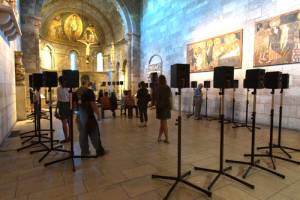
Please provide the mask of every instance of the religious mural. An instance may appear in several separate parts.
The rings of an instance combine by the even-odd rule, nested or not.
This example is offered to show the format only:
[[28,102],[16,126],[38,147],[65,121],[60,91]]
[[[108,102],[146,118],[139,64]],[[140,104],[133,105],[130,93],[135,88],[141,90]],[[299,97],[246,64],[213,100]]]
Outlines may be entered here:
[[78,15],[74,14],[70,14],[65,20],[64,25],[64,31],[69,40],[76,41],[79,39],[83,31],[83,24],[81,19]]
[[202,41],[190,44],[188,44],[187,49],[187,61],[191,66],[191,72],[198,72],[213,71],[214,67],[221,66],[233,66],[237,68],[240,68],[242,64],[242,47],[243,31],[241,30],[236,32],[235,32],[216,37],[212,38]]
[[256,23],[255,38],[254,66],[258,67],[262,66],[283,64],[300,63],[300,10],[286,14],[262,21]]

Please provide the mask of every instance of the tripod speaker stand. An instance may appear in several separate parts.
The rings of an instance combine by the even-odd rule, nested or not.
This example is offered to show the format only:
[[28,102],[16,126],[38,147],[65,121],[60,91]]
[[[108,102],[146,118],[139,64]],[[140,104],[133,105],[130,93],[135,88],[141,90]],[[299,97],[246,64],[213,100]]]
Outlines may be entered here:
[[270,148],[274,149],[278,149],[280,150],[287,155],[289,159],[285,159],[281,157],[278,156],[274,157],[280,159],[290,162],[297,164],[300,164],[300,162],[291,159],[292,157],[286,150],[286,149],[295,151],[300,152],[300,149],[297,149],[285,146],[282,146],[281,142],[282,136],[282,121],[283,103],[283,97],[284,89],[290,88],[289,87],[289,74],[282,74],[282,83],[280,93],[280,102],[279,113],[279,117],[278,136],[278,140],[277,144],[272,144],[272,146],[262,147],[257,148],[260,149],[269,149],[270,151]]
[[53,123],[52,104],[52,87],[57,87],[57,73],[55,72],[45,72],[43,73],[44,81],[44,85],[47,86],[48,86],[49,100],[49,104],[50,120],[49,125],[50,123],[50,130],[53,130],[51,131],[50,132],[50,147],[47,146],[43,149],[32,151],[30,153],[46,152],[39,160],[40,163],[44,158],[46,158],[50,152],[68,152],[67,150],[59,149],[63,146],[61,145],[54,146],[54,142],[53,132],[54,132],[53,127]]
[[[274,112],[275,96],[274,98],[275,93],[275,89],[281,88],[282,80],[282,76],[281,72],[268,72],[267,74],[266,72],[265,83],[265,87],[271,89],[272,100],[271,102],[270,121],[270,136],[269,145],[266,147],[259,147],[257,148],[258,150],[263,149],[268,149],[268,151],[264,154],[256,154],[253,156],[258,157],[269,157],[272,163],[273,169],[276,169],[276,165],[275,164],[274,159],[278,159],[297,164],[300,164],[300,162],[296,161],[286,158],[279,156],[273,154],[273,142],[274,116]],[[244,155],[248,157],[252,155],[249,154],[246,154]]]
[[[50,138],[43,136],[44,134],[41,133],[41,108],[40,104],[41,102],[40,98],[40,94],[39,92],[41,87],[43,87],[43,75],[39,73],[36,73],[32,75],[32,85],[34,89],[35,87],[34,102],[34,114],[35,112],[34,119],[34,123],[35,129],[34,131],[30,131],[26,133],[34,132],[34,135],[27,136],[23,136],[20,138],[27,138],[26,140],[21,143],[24,144],[36,138],[37,138],[37,141],[32,141],[31,144],[27,145],[17,149],[17,151],[25,150],[25,149],[37,146],[40,145],[38,146],[48,147],[44,144],[50,142]],[[43,141],[42,139],[47,139],[47,141]],[[49,130],[42,130],[45,131],[51,131]]]
[[238,89],[238,84],[239,84],[238,80],[234,80],[233,83],[233,89],[232,104],[232,113],[231,120],[226,123],[231,123],[236,124],[235,119],[235,92],[237,87]]
[[63,70],[63,80],[65,81],[66,87],[68,87],[70,88],[69,93],[70,101],[70,108],[69,135],[71,141],[71,145],[70,150],[63,152],[69,153],[69,156],[68,156],[64,158],[60,159],[50,162],[44,164],[45,167],[50,165],[68,160],[71,160],[72,162],[72,167],[73,171],[77,170],[75,168],[74,159],[77,158],[95,158],[98,156],[87,156],[75,155],[74,152],[74,146],[73,127],[73,115],[72,96],[72,89],[79,86],[79,71],[73,70]]
[[[195,111],[195,97],[193,94],[193,101],[192,105],[193,103],[192,108],[192,113],[188,114],[187,113],[187,118],[189,118],[194,115]],[[191,82],[191,86],[194,90],[193,91],[195,94],[195,90],[197,87],[197,81],[193,81]]]
[[[243,87],[247,89],[246,98],[246,109],[245,122],[240,124],[236,123],[232,128],[240,128],[244,127],[248,129],[250,132],[252,127],[252,126],[248,124],[248,120],[249,104],[249,92],[250,90],[248,85],[247,87],[246,80],[244,79]],[[256,129],[260,129],[260,127],[255,126]]]
[[[191,171],[185,172],[187,173],[182,174],[181,169],[181,127],[182,123],[181,112],[181,88],[185,87],[189,87],[189,65],[183,64],[176,64],[171,66],[171,86],[174,87],[178,87],[178,91],[176,94],[178,97],[178,107],[179,105],[178,112],[178,116],[176,126],[177,124],[178,130],[178,136],[177,157],[177,176],[170,176],[152,175],[152,178],[155,179],[171,180],[175,181],[175,182],[169,190],[165,197],[162,199],[167,200],[172,192],[174,190],[178,183],[183,183],[199,191],[204,193],[210,197],[211,197],[211,192],[197,186],[183,179],[187,176],[191,174]],[[188,73],[184,73],[184,78],[179,76],[183,74],[178,72],[182,70]],[[186,68],[187,70],[183,69],[181,68]]]
[[[251,169],[256,168],[266,171],[270,173],[278,176],[282,178],[285,178],[285,176],[281,174],[274,171],[268,169],[259,165],[260,160],[255,160],[255,136],[256,128],[255,130],[256,118],[256,92],[257,88],[254,88],[253,95],[253,103],[252,122],[252,131],[251,150],[251,158],[250,162],[241,161],[231,160],[226,160],[226,162],[231,163],[235,163],[239,164],[248,165],[249,166],[245,173],[244,172],[243,178],[247,178],[246,177],[249,173]],[[258,87],[260,88],[262,88],[264,87],[261,85],[262,87]],[[257,69],[260,70],[262,69]]]
[[217,175],[213,180],[208,187],[208,190],[212,190],[211,189],[220,177],[222,175],[223,175],[244,185],[252,189],[254,189],[254,185],[251,184],[233,176],[227,173],[227,171],[232,169],[232,167],[231,166],[224,168],[224,97],[225,89],[223,88],[228,88],[232,87],[232,85],[234,69],[233,67],[218,67],[214,68],[214,87],[217,88],[221,88],[221,92],[219,94],[221,98],[221,113],[220,118],[221,122],[220,133],[220,152],[219,169],[210,169],[206,168],[194,167],[195,170],[199,170],[214,173],[218,174]]

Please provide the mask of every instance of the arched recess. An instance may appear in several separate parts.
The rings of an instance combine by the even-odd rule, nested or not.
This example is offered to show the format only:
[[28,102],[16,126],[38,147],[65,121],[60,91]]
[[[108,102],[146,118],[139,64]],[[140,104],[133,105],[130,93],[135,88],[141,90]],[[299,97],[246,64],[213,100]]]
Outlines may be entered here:
[[[95,13],[100,17],[99,24],[103,29],[107,51],[104,47],[103,53],[105,60],[107,60],[111,42],[115,44],[116,49],[122,46],[122,55],[118,55],[114,56],[119,60],[115,60],[114,67],[117,62],[121,63],[126,59],[127,61],[126,70],[126,82],[130,83],[128,89],[132,89],[131,86],[135,86],[135,83],[139,77],[140,58],[139,53],[140,49],[139,42],[139,29],[137,21],[139,18],[136,13],[140,12],[131,6],[140,4],[140,0],[107,0],[103,1],[95,0],[66,0],[62,1],[54,0],[24,0],[22,3],[22,27],[25,32],[23,39],[23,48],[26,49],[24,53],[24,62],[25,66],[28,66],[27,72],[31,72],[38,71],[40,66],[39,59],[40,56],[34,47],[39,46],[40,29],[46,19],[47,20],[55,12],[66,10],[71,11],[76,11],[80,12],[83,10],[88,10],[84,13],[89,17],[96,17],[92,15]],[[35,41],[35,45],[27,43],[33,40]],[[122,31],[121,38],[117,35]],[[82,7],[76,6],[80,4],[84,5]],[[33,54],[35,54],[36,59],[33,59]],[[115,21],[118,22],[116,27]],[[27,30],[32,30],[31,32]]]

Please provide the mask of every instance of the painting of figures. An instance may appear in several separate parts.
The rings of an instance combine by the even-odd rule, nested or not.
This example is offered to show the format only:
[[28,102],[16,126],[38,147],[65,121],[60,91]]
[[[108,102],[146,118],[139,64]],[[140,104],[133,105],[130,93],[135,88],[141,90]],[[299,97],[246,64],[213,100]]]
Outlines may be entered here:
[[300,10],[262,21],[256,23],[255,27],[254,62],[254,66],[258,67],[263,66],[276,65],[285,64],[300,63]]
[[187,61],[191,66],[191,73],[200,72],[213,71],[214,67],[221,66],[233,66],[237,68],[240,68],[242,64],[242,49],[243,31],[241,30],[239,31],[230,33],[220,36],[212,38],[202,41],[190,44],[188,44],[187,49]]

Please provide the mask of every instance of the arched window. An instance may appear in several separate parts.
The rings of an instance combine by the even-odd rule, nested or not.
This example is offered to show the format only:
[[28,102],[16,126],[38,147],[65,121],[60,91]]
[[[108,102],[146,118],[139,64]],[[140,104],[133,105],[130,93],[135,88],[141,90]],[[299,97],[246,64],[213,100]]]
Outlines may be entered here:
[[97,72],[103,72],[104,71],[103,64],[103,57],[102,53],[98,52],[100,53],[97,53],[96,58],[96,68]]
[[73,70],[77,70],[77,53],[75,51],[71,51],[70,54],[69,58],[70,60],[70,69]]
[[44,59],[44,68],[50,70],[52,69],[52,51],[50,47],[48,46],[47,45],[44,49],[44,57],[43,55]]

